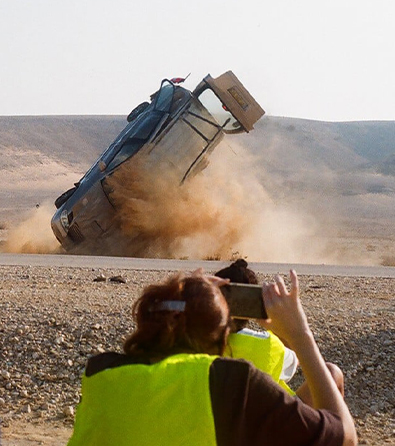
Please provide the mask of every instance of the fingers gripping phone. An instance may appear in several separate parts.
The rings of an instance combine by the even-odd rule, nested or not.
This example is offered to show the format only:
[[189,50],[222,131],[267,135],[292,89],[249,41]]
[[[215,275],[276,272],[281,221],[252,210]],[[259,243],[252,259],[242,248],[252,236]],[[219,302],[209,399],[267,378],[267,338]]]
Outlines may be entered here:
[[228,304],[230,311],[230,316],[241,319],[267,319],[267,315],[262,295],[262,289],[261,285],[233,283],[228,284],[220,287],[221,290]]

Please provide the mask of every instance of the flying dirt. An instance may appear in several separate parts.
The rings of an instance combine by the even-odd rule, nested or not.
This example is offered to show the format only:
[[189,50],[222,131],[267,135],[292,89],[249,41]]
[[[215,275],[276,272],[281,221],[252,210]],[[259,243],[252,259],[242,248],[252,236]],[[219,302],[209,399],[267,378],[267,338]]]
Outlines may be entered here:
[[[127,165],[111,177],[111,198],[118,210],[116,223],[122,234],[118,237],[101,238],[102,252],[107,255],[121,255],[135,257],[190,259],[229,259],[240,256],[256,262],[283,262],[304,263],[337,263],[336,253],[328,253],[325,241],[320,238],[322,228],[316,218],[304,210],[292,208],[282,200],[275,201],[258,179],[263,173],[270,181],[270,172],[263,172],[261,167],[247,149],[234,143],[230,146],[224,140],[210,158],[210,164],[204,171],[192,178],[181,187],[169,171],[156,178],[136,163],[131,171]],[[24,221],[8,232],[5,252],[44,253],[65,252],[54,237],[49,224],[52,212],[52,205],[42,203],[39,208],[33,208]]]
[[[228,259],[241,256],[257,261],[282,261],[285,257],[294,261],[306,261],[307,257],[313,262],[322,259],[322,245],[317,241],[313,248],[308,239],[316,235],[317,224],[311,216],[288,209],[274,202],[257,179],[253,159],[244,148],[234,145],[231,151],[225,143],[221,143],[216,152],[212,155],[210,165],[205,171],[191,179],[180,188],[170,174],[155,178],[138,166],[131,176],[129,169],[120,170],[111,179],[112,192],[111,199],[119,210],[117,217],[118,224],[129,243],[114,242],[119,243],[115,250],[132,257],[218,259]],[[104,248],[110,251],[114,238]]]
[[3,248],[4,252],[17,253],[38,253],[40,254],[60,252],[60,247],[57,241],[52,234],[49,223],[53,210],[52,204],[48,202],[35,206],[25,217],[23,221],[8,231],[8,235]]

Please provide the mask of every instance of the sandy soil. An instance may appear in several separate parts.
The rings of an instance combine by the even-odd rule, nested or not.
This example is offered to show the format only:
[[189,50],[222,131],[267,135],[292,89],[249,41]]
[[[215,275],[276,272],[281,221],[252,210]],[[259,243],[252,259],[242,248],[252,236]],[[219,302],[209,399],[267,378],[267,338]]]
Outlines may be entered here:
[[[79,268],[1,267],[0,302],[1,327],[0,331],[2,367],[0,378],[0,415],[2,419],[2,444],[11,446],[64,445],[72,430],[73,413],[79,398],[80,377],[86,359],[89,355],[105,350],[119,350],[123,339],[134,326],[130,313],[131,304],[147,284],[161,280],[171,273],[164,271],[132,271]],[[326,359],[340,365],[346,375],[346,399],[355,418],[361,444],[378,445],[395,444],[395,391],[393,385],[393,365],[395,361],[395,301],[393,295],[395,279],[350,278],[302,276],[301,281],[303,303],[318,342]],[[109,278],[120,274],[127,283],[110,282]],[[102,283],[94,281],[100,274],[106,278]],[[292,385],[296,387],[300,377],[295,377]]]

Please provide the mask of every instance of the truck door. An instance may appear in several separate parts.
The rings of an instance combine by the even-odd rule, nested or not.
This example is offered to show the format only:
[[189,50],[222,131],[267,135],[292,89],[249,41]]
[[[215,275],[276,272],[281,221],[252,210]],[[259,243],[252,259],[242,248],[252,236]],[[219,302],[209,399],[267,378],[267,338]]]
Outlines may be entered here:
[[235,133],[248,132],[253,129],[253,125],[263,116],[265,112],[238,79],[232,71],[228,71],[216,78],[212,78],[211,75],[207,75],[203,80],[195,89],[193,93],[223,128],[224,133]]

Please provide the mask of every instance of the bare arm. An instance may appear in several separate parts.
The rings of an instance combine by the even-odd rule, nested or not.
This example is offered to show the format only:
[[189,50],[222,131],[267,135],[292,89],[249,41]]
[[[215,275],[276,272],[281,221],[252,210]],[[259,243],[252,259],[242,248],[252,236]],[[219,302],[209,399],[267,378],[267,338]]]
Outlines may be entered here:
[[262,326],[275,332],[281,339],[285,339],[287,343],[296,353],[302,370],[311,392],[314,408],[330,410],[338,415],[343,423],[344,433],[344,446],[357,445],[357,436],[353,420],[346,404],[333,379],[319,350],[309,326],[298,295],[299,291],[298,279],[295,271],[291,271],[291,289],[289,293],[281,276],[276,276],[275,282],[270,284],[263,284],[263,296],[267,312],[270,319],[261,321]]

